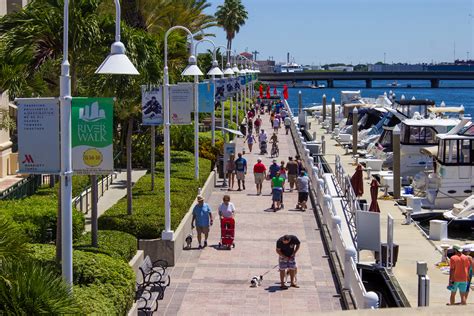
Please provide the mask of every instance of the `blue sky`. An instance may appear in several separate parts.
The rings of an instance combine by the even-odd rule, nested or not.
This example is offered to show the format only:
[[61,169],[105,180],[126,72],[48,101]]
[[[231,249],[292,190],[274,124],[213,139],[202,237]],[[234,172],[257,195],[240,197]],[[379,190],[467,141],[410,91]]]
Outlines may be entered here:
[[[399,62],[407,63],[453,61],[455,45],[457,59],[466,59],[468,50],[470,58],[474,59],[473,31],[474,27],[474,0],[285,0],[242,0],[249,13],[249,18],[233,42],[233,47],[239,51],[260,51],[258,59],[266,59],[271,56],[277,61],[285,61],[287,51],[297,63],[312,64],[322,64],[339,62],[352,63],[371,63],[382,60],[386,52],[386,63]],[[211,29],[216,35],[216,42],[223,46],[226,42],[225,33],[221,28]],[[213,5],[207,12],[213,14],[217,7],[225,0],[207,0]]]

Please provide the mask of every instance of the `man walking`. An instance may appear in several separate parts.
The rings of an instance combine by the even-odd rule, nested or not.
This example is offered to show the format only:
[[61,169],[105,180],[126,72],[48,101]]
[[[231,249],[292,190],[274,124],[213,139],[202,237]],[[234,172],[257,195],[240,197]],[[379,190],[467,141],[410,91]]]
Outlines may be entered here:
[[287,115],[284,119],[284,123],[286,134],[287,135],[288,135],[290,130],[291,124],[291,118],[288,116]]
[[257,190],[257,195],[261,195],[262,188],[264,179],[265,179],[266,175],[266,166],[261,162],[263,161],[259,158],[258,157],[257,162],[254,166],[253,170],[254,174],[255,182]]
[[454,245],[453,248],[455,253],[450,259],[450,272],[448,289],[451,291],[450,299],[450,303],[447,305],[455,305],[455,298],[457,290],[459,289],[461,300],[461,305],[466,305],[466,301],[469,269],[472,264],[466,255],[462,254],[460,245]]
[[241,191],[241,181],[243,190],[245,190],[245,175],[247,172],[247,160],[242,157],[242,153],[238,153],[238,159],[236,159],[235,164],[236,175],[238,184],[238,191]]
[[298,209],[300,209],[304,211],[307,209],[307,203],[309,192],[309,181],[310,183],[308,176],[306,176],[304,171],[300,171],[300,175],[297,179],[298,199],[298,203],[296,207]]
[[285,277],[287,270],[290,275],[291,284],[289,285],[292,287],[299,288],[295,281],[296,270],[297,268],[295,258],[296,254],[300,247],[300,241],[296,236],[292,235],[285,235],[278,239],[276,246],[276,251],[279,256],[279,263],[280,279],[281,283],[280,288],[285,289],[289,288],[285,284]]
[[197,200],[198,204],[195,205],[193,209],[193,216],[191,224],[192,228],[196,227],[198,241],[199,245],[198,249],[202,249],[201,240],[201,234],[204,234],[205,238],[204,243],[204,247],[207,247],[207,241],[209,233],[209,228],[213,223],[213,219],[211,209],[207,203],[204,203],[204,199],[201,195],[197,195]]
[[290,156],[288,159],[289,160],[286,165],[288,180],[290,188],[290,192],[292,192],[296,182],[298,174],[298,166],[297,162],[292,159],[294,158]]

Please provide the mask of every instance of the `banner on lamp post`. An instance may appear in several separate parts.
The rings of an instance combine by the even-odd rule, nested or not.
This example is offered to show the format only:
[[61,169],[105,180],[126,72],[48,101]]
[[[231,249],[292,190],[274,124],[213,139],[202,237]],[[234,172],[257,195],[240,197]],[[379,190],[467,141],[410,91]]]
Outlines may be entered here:
[[79,174],[108,174],[113,173],[113,98],[85,98],[80,97],[72,99],[71,120],[72,132],[71,136],[72,146],[72,158],[73,171]]
[[194,109],[193,104],[193,83],[181,83],[176,85],[172,85],[169,87],[170,109],[170,124],[181,125],[192,124],[191,115]]
[[230,96],[231,98],[234,93],[234,91],[233,78],[226,78],[225,81],[225,97],[227,100]]
[[237,78],[233,78],[234,89],[235,93],[238,93],[239,92],[241,88],[240,80],[237,76]]
[[160,86],[149,88],[146,86],[142,86],[142,124],[152,126],[163,125],[163,91],[162,86]]
[[60,174],[60,151],[59,110],[59,100],[56,98],[20,98],[15,100],[18,107],[18,151],[19,173],[30,174]]
[[241,88],[243,88],[245,86],[246,82],[246,76],[242,75],[244,76],[239,76]]
[[201,82],[203,83],[199,83],[198,90],[199,104],[198,111],[201,113],[212,113],[214,107],[213,100],[214,85],[210,82]]
[[226,80],[224,79],[219,79],[215,81],[216,86],[215,93],[215,100],[218,101],[222,101],[226,99]]

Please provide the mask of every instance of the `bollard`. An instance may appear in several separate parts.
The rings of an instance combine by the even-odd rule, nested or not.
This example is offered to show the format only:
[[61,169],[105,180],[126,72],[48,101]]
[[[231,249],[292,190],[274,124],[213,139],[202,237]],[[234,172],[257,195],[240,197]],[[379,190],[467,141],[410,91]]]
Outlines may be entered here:
[[326,96],[327,95],[323,94],[322,99],[322,118],[324,122],[326,119],[326,105],[327,99],[326,101]]
[[353,114],[352,135],[352,153],[353,155],[357,155],[358,143],[358,120],[359,116],[358,115],[358,111],[357,107],[354,107],[352,114]]
[[371,178],[371,174],[372,168],[370,167],[366,167],[367,176],[367,180],[370,180]]
[[406,219],[404,223],[401,224],[406,225],[410,225],[412,221],[411,219],[411,215],[413,211],[413,208],[409,207],[407,207],[406,210]]
[[[341,227],[341,217],[337,215],[333,216],[332,217],[332,230],[331,234],[336,233],[338,228],[340,229]],[[336,238],[332,238],[332,250],[337,251],[337,249]]]
[[322,154],[325,155],[326,153],[326,144],[325,137],[323,134],[321,137],[321,142]]
[[444,244],[440,245],[440,246],[442,250],[442,253],[441,262],[448,262],[448,257],[447,253],[449,248],[450,248],[450,245],[448,244]]
[[418,276],[418,306],[420,307],[425,306],[429,306],[429,297],[430,283],[430,279],[427,275],[428,267],[426,262],[423,262],[417,261],[417,272],[416,272]]
[[345,249],[344,258],[344,272],[345,270],[344,277],[344,289],[346,289],[350,290],[351,288],[351,273],[352,269],[351,262],[351,257],[356,263],[357,261],[357,253],[354,247],[350,246],[349,246]]

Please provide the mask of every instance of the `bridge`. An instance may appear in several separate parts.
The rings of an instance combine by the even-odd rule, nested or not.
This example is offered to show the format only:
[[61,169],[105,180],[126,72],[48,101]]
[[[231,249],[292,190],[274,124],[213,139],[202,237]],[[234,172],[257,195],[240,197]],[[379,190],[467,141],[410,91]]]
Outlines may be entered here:
[[474,72],[455,72],[433,71],[405,72],[328,72],[322,71],[320,72],[304,72],[282,73],[260,73],[258,78],[262,81],[296,82],[301,81],[310,81],[314,82],[323,81],[327,81],[327,88],[334,88],[334,80],[361,80],[366,82],[366,88],[372,88],[372,80],[413,80],[422,80],[431,81],[431,88],[439,88],[439,84],[441,80],[474,80]]

